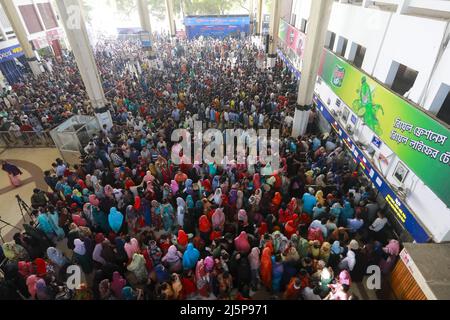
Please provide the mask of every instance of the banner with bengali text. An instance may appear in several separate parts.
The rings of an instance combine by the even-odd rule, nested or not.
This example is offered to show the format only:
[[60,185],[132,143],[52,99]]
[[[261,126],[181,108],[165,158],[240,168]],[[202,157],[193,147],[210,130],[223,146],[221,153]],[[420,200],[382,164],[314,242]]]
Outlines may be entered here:
[[450,135],[449,127],[441,123],[426,113],[371,78],[366,74],[329,51],[325,49],[321,61],[319,75],[345,104],[349,106],[380,139],[429,187],[446,205],[450,207],[450,143],[448,139]]

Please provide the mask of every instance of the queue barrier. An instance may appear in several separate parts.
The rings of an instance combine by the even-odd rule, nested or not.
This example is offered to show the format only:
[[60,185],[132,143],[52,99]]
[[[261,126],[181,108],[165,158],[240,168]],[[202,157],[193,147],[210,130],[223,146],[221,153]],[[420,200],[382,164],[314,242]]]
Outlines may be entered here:
[[55,147],[54,141],[52,139],[48,130],[40,132],[20,132],[20,136],[16,133],[11,132],[7,131],[0,131],[0,147],[7,148],[31,148],[35,147],[38,148],[51,147]]

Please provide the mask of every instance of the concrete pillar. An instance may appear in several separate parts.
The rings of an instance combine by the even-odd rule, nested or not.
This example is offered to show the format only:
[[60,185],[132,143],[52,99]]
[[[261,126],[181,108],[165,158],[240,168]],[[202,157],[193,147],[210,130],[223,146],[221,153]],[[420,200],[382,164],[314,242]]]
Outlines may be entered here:
[[150,33],[150,36],[152,33],[149,11],[148,7],[148,3],[147,0],[137,0],[137,3],[139,15],[141,26],[143,30]]
[[256,34],[257,36],[262,35],[262,31],[263,17],[262,13],[263,11],[263,0],[257,0],[257,7],[256,26]]
[[4,41],[8,40],[8,37],[4,28],[1,24],[0,22],[0,33],[3,39],[3,41]]
[[268,64],[270,67],[274,67],[277,54],[276,52],[278,45],[278,36],[279,26],[280,14],[281,0],[272,0],[271,15],[270,19],[269,36],[269,45],[268,60]]
[[38,59],[28,39],[28,35],[17,8],[14,4],[13,0],[0,0],[1,3],[7,17],[10,22],[19,43],[22,48],[31,70],[35,76],[41,75],[42,71],[40,67]]
[[308,31],[303,59],[303,63],[301,73],[301,78],[298,93],[297,102],[297,106],[294,118],[293,130],[292,135],[295,137],[305,133],[310,111],[312,105],[314,90],[321,58],[325,42],[332,7],[334,0],[314,0],[311,5]]
[[84,84],[92,106],[96,114],[101,127],[106,124],[109,129],[112,125],[112,119],[107,106],[107,101],[105,97],[103,88],[94,57],[93,51],[91,47],[82,11],[79,0],[58,0],[56,2],[65,31],[66,35],[71,47]]
[[250,35],[253,35],[255,33],[254,14],[254,0],[249,0],[249,9],[250,27]]
[[176,29],[174,17],[173,0],[165,0],[166,6],[167,16],[169,23],[170,36],[175,37],[176,35]]

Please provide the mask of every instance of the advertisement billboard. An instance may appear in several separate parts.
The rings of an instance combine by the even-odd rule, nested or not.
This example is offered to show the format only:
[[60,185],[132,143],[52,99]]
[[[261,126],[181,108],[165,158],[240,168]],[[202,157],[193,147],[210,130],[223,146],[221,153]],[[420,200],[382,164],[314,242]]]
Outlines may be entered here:
[[333,53],[325,49],[321,61],[319,75],[342,101],[352,109],[364,123],[368,127],[446,204],[450,207],[450,143],[448,139],[450,132],[449,127],[441,123],[426,113],[382,85],[358,69],[337,56]]

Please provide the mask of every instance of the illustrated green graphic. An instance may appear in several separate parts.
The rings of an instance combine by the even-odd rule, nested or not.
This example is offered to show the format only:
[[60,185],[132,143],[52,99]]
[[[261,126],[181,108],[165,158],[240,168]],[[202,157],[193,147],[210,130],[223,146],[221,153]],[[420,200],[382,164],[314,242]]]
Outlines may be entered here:
[[356,91],[359,95],[359,99],[353,101],[352,107],[356,114],[364,120],[364,123],[378,135],[382,135],[382,129],[377,118],[378,111],[381,111],[382,115],[384,115],[384,111],[382,106],[373,102],[374,93],[371,89],[369,85],[365,76],[361,77],[361,87]]
[[423,182],[431,190],[450,208],[450,132],[449,127],[441,123],[417,107],[388,89],[365,73],[348,63],[325,48],[322,58],[319,75],[322,79],[344,104],[350,107],[354,113],[362,119],[365,125],[377,135]]

